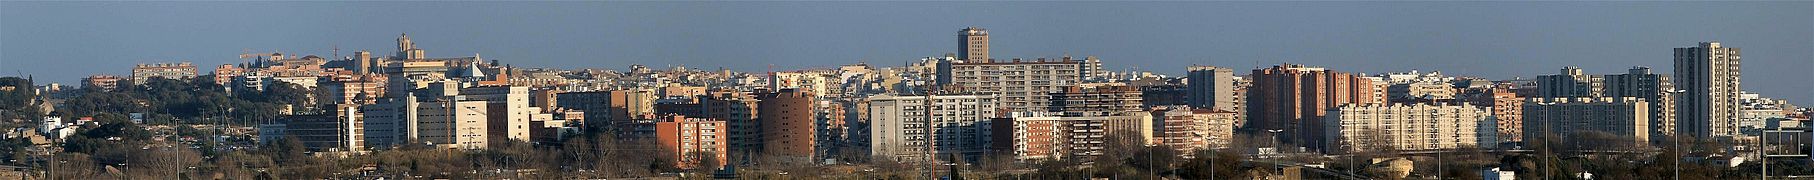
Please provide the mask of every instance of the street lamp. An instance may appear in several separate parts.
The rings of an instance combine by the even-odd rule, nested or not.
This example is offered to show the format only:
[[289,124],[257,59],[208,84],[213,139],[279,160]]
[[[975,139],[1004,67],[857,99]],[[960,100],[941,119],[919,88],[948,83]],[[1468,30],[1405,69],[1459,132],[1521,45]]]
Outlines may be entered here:
[[1349,142],[1341,144],[1343,150],[1347,151],[1348,167],[1346,168],[1347,172],[1346,176],[1350,179],[1355,179],[1355,169],[1362,166],[1357,165],[1356,161],[1355,151],[1352,144],[1352,140]]
[[1274,151],[1274,153],[1278,153],[1282,152],[1282,148],[1278,145],[1280,142],[1277,136],[1277,134],[1283,131],[1282,129],[1270,129],[1265,131],[1269,132],[1271,135],[1272,140],[1270,143],[1272,147],[1273,145]]
[[[1447,150],[1439,150],[1435,152],[1436,154],[1436,160],[1438,164],[1437,170],[1435,173],[1436,179],[1441,180],[1444,172],[1444,160],[1442,157],[1442,153]],[[1440,114],[1440,110],[1430,111],[1429,120],[1436,120]]]
[[[1281,153],[1282,151],[1278,144],[1279,142],[1277,134],[1283,131],[1282,129],[1270,129],[1265,131],[1270,133],[1272,137],[1272,141],[1271,143],[1274,149],[1274,153],[1277,154]],[[1273,162],[1272,163],[1276,166],[1273,170],[1282,172],[1282,166],[1277,158],[1273,158]],[[1282,157],[1282,154],[1277,156],[1278,157]]]
[[[1676,126],[1674,129],[1674,132],[1672,136],[1672,143],[1674,147],[1673,154],[1674,154],[1672,159],[1674,160],[1673,166],[1673,176],[1672,176],[1674,180],[1680,180],[1680,159],[1682,158],[1681,154],[1680,137],[1681,133],[1680,124],[1679,120],[1674,122]],[[1686,93],[1686,89],[1680,89],[1676,90],[1669,91],[1667,92],[1674,93]],[[1672,94],[1665,96],[1674,96]]]
[[[24,177],[28,176],[27,172],[30,171],[27,169],[23,169],[19,170],[20,177]],[[8,160],[12,163],[11,164],[17,165],[18,164],[18,160],[17,159]]]
[[1156,145],[1148,144],[1149,145],[1144,145],[1146,148],[1147,160],[1148,168],[1149,172],[1153,175],[1158,176],[1155,166],[1156,163],[1153,158],[1153,155],[1156,151]]

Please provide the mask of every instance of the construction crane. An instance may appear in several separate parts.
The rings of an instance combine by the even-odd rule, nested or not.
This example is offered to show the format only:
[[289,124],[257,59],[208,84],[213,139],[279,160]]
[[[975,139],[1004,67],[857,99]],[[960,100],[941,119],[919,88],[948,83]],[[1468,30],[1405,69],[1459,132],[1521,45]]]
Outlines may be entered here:
[[263,61],[255,58],[259,57],[273,57],[267,60],[276,60],[275,56],[281,55],[281,52],[271,52],[267,53],[263,52],[255,53],[249,49],[244,49],[240,55],[239,53],[239,57],[243,62],[242,66],[251,66],[262,67],[264,63]]
[[239,53],[239,58],[242,59],[247,59],[255,57],[266,57],[276,55],[274,54],[279,54],[279,52],[272,52],[266,53],[262,52],[258,53],[253,53],[252,50],[248,49],[244,49],[240,55]]

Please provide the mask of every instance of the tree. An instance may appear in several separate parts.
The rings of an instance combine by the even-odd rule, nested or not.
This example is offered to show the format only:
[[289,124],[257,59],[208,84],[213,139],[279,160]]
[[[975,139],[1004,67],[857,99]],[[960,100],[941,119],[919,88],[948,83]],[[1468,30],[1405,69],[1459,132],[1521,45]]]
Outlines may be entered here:
[[203,131],[190,125],[184,124],[182,125],[177,125],[175,131],[179,137],[200,137],[207,136],[208,132]]
[[1189,179],[1245,179],[1252,176],[1248,168],[1241,162],[1238,154],[1223,150],[1204,150],[1196,152],[1197,156],[1183,163],[1177,173],[1180,178]]
[[1182,156],[1174,149],[1168,146],[1149,146],[1141,148],[1135,152],[1134,156],[1130,157],[1128,162],[1131,167],[1143,170],[1146,172],[1154,172],[1142,174],[1162,174],[1172,170],[1173,165],[1180,161],[1178,158]]
[[90,92],[81,94],[72,99],[66,101],[60,112],[65,112],[66,118],[72,118],[99,114],[137,112],[144,108],[138,104],[139,100],[125,93],[117,92],[106,92],[92,91]]
[[305,154],[307,151],[306,146],[297,138],[293,136],[281,137],[277,142],[267,142],[259,147],[259,154],[271,157],[276,163],[283,164],[289,164],[303,162],[309,157]]
[[127,122],[123,122],[123,120],[109,120],[104,124],[97,127],[79,129],[77,134],[72,136],[65,140],[64,147],[65,152],[78,152],[92,154],[102,150],[113,149],[118,149],[135,148],[144,141],[150,139],[151,133],[133,123]]
[[190,167],[197,167],[201,166],[202,157],[198,151],[184,147],[161,146],[144,149],[128,149],[130,156],[128,165],[130,170],[129,175],[135,177],[139,177],[157,179],[174,179],[188,171]]
[[7,138],[5,139],[0,139],[0,153],[5,153],[0,155],[0,162],[11,162],[15,160],[22,163],[27,162],[33,157],[28,154],[28,148],[33,145],[24,138]]
[[1104,147],[1100,154],[1089,161],[1095,164],[1088,170],[1093,171],[1093,177],[1123,177],[1124,175],[1130,177],[1141,174],[1139,170],[1129,167],[1129,161],[1133,156],[1142,146],[1142,139],[1138,136],[1132,136],[1135,132],[1122,130],[1108,133],[1104,137]]
[[1036,162],[1032,165],[1036,170],[1034,173],[1026,175],[1033,179],[1087,179],[1092,176],[1091,172],[1076,168],[1073,168],[1081,164],[1077,161],[1051,160],[1041,160]]
[[721,168],[725,164],[717,158],[718,154],[717,152],[712,152],[708,151],[706,152],[696,152],[691,156],[698,158],[696,165],[694,169],[704,170],[700,172],[706,173],[710,173],[717,169]]
[[296,110],[303,110],[311,107],[313,103],[308,97],[314,94],[313,90],[298,85],[285,82],[278,82],[267,88],[263,91],[248,91],[240,92],[240,97],[259,103],[264,103],[275,106],[287,106],[292,107]]
[[52,161],[48,161],[50,168],[47,168],[49,179],[95,179],[100,178],[98,172],[96,171],[99,166],[91,161],[89,155],[82,153],[59,153],[51,157]]
[[225,179],[251,179],[262,175],[257,169],[265,169],[276,165],[269,156],[261,156],[241,151],[233,151],[220,155],[213,159],[214,172]]
[[36,119],[44,112],[39,112],[38,106],[34,103],[37,96],[33,82],[29,79],[14,77],[0,77],[0,118],[15,119]]
[[[1015,156],[1012,152],[998,151],[985,156],[981,158],[980,166],[982,171],[993,172],[997,172],[1014,169],[1021,166],[1016,161]],[[870,164],[876,164],[875,162]]]

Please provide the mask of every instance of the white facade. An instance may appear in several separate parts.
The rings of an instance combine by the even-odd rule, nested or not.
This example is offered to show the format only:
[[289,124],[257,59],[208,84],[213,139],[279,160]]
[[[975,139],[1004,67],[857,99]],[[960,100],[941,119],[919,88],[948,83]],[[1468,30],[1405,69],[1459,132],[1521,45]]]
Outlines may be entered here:
[[1544,138],[1566,140],[1581,133],[1606,133],[1622,137],[1630,137],[1634,145],[1640,145],[1649,141],[1650,106],[1643,98],[1625,97],[1623,98],[1532,98],[1527,100],[1523,106],[1523,132],[1526,144],[1533,144],[1546,139]]
[[[418,98],[414,95],[405,95],[401,97],[383,100],[377,104],[362,106],[365,128],[365,146],[375,148],[400,146],[412,139],[417,143],[430,144],[443,148],[456,149],[485,149],[490,138],[489,127],[491,121],[488,101],[466,100],[466,96],[442,96],[429,99]],[[527,132],[525,128],[523,137],[527,137]],[[529,116],[524,116],[525,122]]]
[[1154,143],[1172,147],[1182,152],[1189,153],[1202,149],[1227,147],[1234,137],[1234,129],[1240,126],[1235,112],[1224,110],[1214,110],[1210,108],[1194,108],[1187,106],[1167,106],[1153,112],[1154,121],[1159,124],[1153,129],[1160,132],[1154,132]]
[[485,101],[456,101],[452,102],[437,102],[425,103],[417,109],[420,114],[416,140],[422,143],[432,145],[438,148],[455,149],[484,149],[488,146],[487,106]]
[[59,141],[73,135],[76,131],[77,127],[66,124],[62,121],[62,117],[52,116],[45,116],[42,123],[39,128],[39,132],[50,139]]
[[1234,111],[1242,111],[1238,106],[1245,102],[1236,101],[1234,90],[1236,84],[1233,69],[1211,66],[1192,66],[1188,68],[1187,85],[1188,92],[1187,101],[1190,106],[1200,108],[1205,108],[1217,110]]
[[[1127,143],[1144,144],[1141,140],[1151,139],[1154,125],[1151,114],[1141,113],[1119,116],[1062,117],[1047,113],[1023,113],[1015,112],[997,123],[1012,123],[1010,124],[999,124],[994,136],[998,141],[1007,140],[1011,141],[1007,147],[1017,160],[1023,161],[1046,160],[1087,159],[1104,154],[1108,141],[1123,140],[1133,141]],[[1114,136],[1118,136],[1127,139],[1110,139]]]
[[1408,151],[1453,149],[1474,147],[1483,148],[1493,148],[1496,144],[1496,120],[1492,119],[1491,113],[1484,108],[1463,103],[1458,105],[1400,104],[1387,105],[1377,104],[1358,105],[1354,104],[1345,105],[1328,111],[1326,127],[1326,141],[1332,143],[1327,152],[1350,152],[1391,149]]
[[1674,48],[1674,85],[1684,91],[1676,104],[1677,118],[1680,132],[1700,138],[1728,138],[1738,134],[1739,126],[1736,121],[1740,108],[1738,101],[1740,92],[1740,50],[1736,48],[1722,47],[1719,42],[1701,42],[1696,47]]
[[923,159],[928,134],[935,134],[932,144],[938,153],[956,153],[979,154],[987,150],[991,142],[991,119],[996,117],[997,102],[995,95],[936,95],[931,97],[930,116],[931,122],[928,122],[927,96],[900,96],[882,95],[868,98],[869,106],[871,155],[877,158],[887,158],[899,161],[910,161]]
[[528,87],[518,86],[488,86],[486,87],[477,87],[465,88],[460,92],[469,100],[487,101],[493,107],[501,107],[501,109],[490,109],[488,125],[494,140],[530,141],[530,119],[541,112],[541,108],[529,106]]
[[1021,112],[1044,111],[1048,106],[1050,97],[1049,93],[1063,90],[1067,87],[1082,83],[1083,75],[1081,63],[1067,58],[1055,61],[1047,61],[1043,60],[1028,62],[1013,61],[1009,62],[979,62],[953,63],[950,67],[951,84],[946,84],[948,88],[960,88],[965,91],[999,95],[1001,106],[1011,112]]

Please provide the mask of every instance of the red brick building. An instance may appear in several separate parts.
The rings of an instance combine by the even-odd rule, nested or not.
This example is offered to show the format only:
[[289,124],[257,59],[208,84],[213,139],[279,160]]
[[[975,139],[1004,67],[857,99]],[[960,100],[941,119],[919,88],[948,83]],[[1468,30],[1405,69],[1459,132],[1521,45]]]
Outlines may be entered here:
[[1370,80],[1348,73],[1295,64],[1282,64],[1274,67],[1252,70],[1252,86],[1248,93],[1249,113],[1248,127],[1253,127],[1256,131],[1281,130],[1277,137],[1280,141],[1314,149],[1321,148],[1324,131],[1323,117],[1328,109],[1345,104],[1355,103],[1359,104],[1376,103],[1375,84]]
[[712,119],[694,118],[678,115],[670,115],[655,125],[657,140],[663,150],[675,160],[675,167],[686,169],[701,168],[715,169],[719,167],[699,167],[708,158],[715,160],[713,164],[718,165],[727,164],[727,153],[726,125],[724,121]]
[[758,112],[759,134],[764,155],[775,157],[811,159],[815,154],[815,104],[814,95],[808,92],[794,89],[784,89],[774,92],[758,92]]

